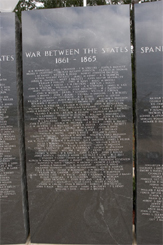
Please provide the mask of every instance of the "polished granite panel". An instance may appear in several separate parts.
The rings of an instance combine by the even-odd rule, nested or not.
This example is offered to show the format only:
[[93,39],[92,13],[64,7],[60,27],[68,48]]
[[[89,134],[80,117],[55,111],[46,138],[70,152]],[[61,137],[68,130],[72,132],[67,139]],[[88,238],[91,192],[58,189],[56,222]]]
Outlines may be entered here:
[[28,234],[27,215],[25,200],[24,169],[24,157],[22,137],[23,137],[22,124],[21,103],[22,105],[21,94],[21,63],[18,53],[20,54],[20,28],[19,23],[14,13],[0,13],[0,171],[0,225],[0,243],[2,244],[25,243]]
[[22,16],[23,32],[24,99],[25,121],[26,149],[31,237],[31,241],[35,243],[84,244],[132,244],[132,93],[131,70],[130,39],[130,28],[129,5],[124,6],[113,6],[40,10],[24,12]]
[[157,245],[163,244],[163,208],[162,204],[163,192],[163,114],[163,2],[156,2],[154,3],[150,3],[138,5],[135,5],[135,21],[136,43],[136,75],[137,85],[136,83],[137,91],[137,214],[136,221],[137,241],[138,245],[142,244]]

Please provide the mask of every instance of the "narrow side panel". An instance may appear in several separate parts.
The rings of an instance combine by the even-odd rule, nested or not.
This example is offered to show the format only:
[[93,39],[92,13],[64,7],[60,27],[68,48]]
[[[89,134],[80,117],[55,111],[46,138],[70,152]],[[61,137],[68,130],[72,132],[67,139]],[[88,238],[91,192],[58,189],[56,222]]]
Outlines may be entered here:
[[143,244],[154,245],[159,245],[163,244],[163,2],[158,2],[135,5],[135,23],[136,45],[136,77],[137,85],[136,83],[137,91],[137,216],[136,220],[137,240],[138,245]]
[[22,123],[19,122],[22,120],[22,114],[20,111],[22,99],[19,98],[22,96],[21,82],[21,61],[18,57],[18,53],[21,54],[20,35],[20,27],[14,13],[0,13],[0,171],[0,221],[0,243],[2,244],[25,243],[28,235],[27,214],[27,210],[25,202],[25,189],[23,173],[25,168],[24,165],[23,138]]

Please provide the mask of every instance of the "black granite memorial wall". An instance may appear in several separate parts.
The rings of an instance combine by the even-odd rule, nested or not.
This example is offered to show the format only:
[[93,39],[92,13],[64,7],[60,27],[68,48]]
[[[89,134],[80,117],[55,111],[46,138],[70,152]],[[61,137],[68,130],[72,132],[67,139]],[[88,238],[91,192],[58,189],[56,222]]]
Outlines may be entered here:
[[28,234],[27,215],[25,188],[24,163],[23,141],[22,118],[21,80],[21,62],[19,57],[20,51],[20,32],[19,23],[14,13],[0,13],[0,243],[2,244],[25,243]]
[[132,91],[130,45],[130,26],[129,5],[124,6],[113,6],[40,10],[24,12],[22,16],[23,34],[23,52],[24,90],[26,149],[31,237],[31,241],[35,243],[84,244],[132,244]]
[[137,169],[137,219],[136,225],[137,235],[137,244],[159,245],[163,244],[163,162],[163,2],[156,2],[154,3],[148,3],[139,5],[135,5],[135,19],[136,41],[136,77],[137,85],[136,83],[137,91],[137,162],[138,160]]

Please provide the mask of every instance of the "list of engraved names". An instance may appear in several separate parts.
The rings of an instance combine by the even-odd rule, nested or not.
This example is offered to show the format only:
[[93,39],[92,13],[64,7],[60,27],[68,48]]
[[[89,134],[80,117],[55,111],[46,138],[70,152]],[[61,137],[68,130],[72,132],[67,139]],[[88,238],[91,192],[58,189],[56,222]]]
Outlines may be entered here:
[[16,141],[17,128],[16,117],[11,116],[9,115],[14,113],[12,113],[14,106],[14,100],[11,94],[11,86],[8,85],[8,81],[7,78],[2,75],[4,73],[0,73],[0,160],[1,164],[0,173],[0,198],[6,198],[9,196],[15,195],[16,194],[15,189],[16,186],[12,184],[12,175],[13,177],[15,171],[18,167],[18,160],[16,156],[18,154],[17,149],[17,139]]
[[42,69],[28,70],[27,74],[30,85],[28,88],[28,98],[25,102],[26,108],[26,132],[30,131],[30,136],[26,135],[28,147],[27,150],[34,149],[33,158],[28,160],[37,164],[34,171],[29,177],[38,176],[40,180],[37,186],[39,188],[55,188],[56,191],[71,190],[103,190],[108,186],[116,188],[122,188],[123,184],[120,179],[123,175],[131,175],[124,171],[123,164],[131,161],[129,152],[130,150],[130,139],[126,132],[126,127],[131,122],[127,119],[127,115],[129,108],[129,102],[126,81],[122,78],[128,69],[125,65],[119,65],[115,66],[104,66],[100,67],[94,66],[90,66],[49,69]]

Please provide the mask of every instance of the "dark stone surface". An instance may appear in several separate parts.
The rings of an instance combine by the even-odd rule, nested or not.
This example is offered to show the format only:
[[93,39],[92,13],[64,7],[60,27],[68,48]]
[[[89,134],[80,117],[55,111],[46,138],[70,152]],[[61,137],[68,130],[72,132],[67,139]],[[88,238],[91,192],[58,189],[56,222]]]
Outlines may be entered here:
[[2,244],[25,243],[28,235],[27,212],[26,198],[25,181],[25,175],[23,139],[22,112],[22,108],[21,67],[20,52],[21,54],[20,35],[20,29],[19,22],[13,13],[0,13],[0,169],[1,167],[0,176],[0,243]]
[[23,23],[24,94],[25,114],[25,124],[29,202],[30,223],[31,231],[31,241],[35,243],[90,244],[132,244],[132,94],[132,88],[130,64],[130,33],[129,6],[115,6],[55,9],[24,12],[22,17]]
[[150,3],[138,5],[135,5],[136,50],[136,62],[137,94],[137,162],[138,160],[137,169],[137,222],[136,226],[137,234],[137,240],[138,244],[159,245],[163,244],[163,208],[162,204],[163,192],[163,166],[162,168],[163,160],[163,78],[162,74],[163,68],[163,23],[162,19],[163,13],[163,6],[162,2],[157,2],[155,3]]

